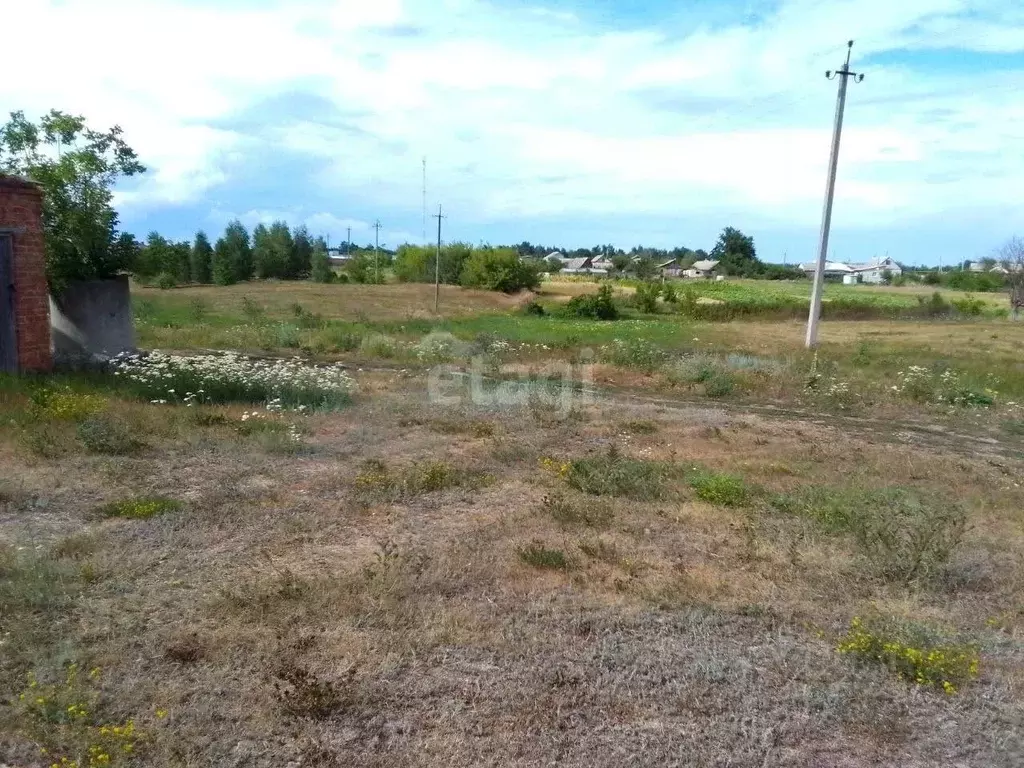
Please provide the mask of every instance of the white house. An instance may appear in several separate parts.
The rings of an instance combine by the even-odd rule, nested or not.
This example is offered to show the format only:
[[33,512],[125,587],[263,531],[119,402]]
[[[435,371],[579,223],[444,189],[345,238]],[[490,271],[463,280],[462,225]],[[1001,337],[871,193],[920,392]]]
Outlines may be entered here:
[[705,278],[713,276],[714,272],[719,264],[718,260],[702,260],[694,263],[691,268],[683,271],[682,276],[694,278]]
[[[895,277],[903,273],[899,264],[888,257],[871,263],[850,265],[845,263],[826,261],[824,271],[825,280],[840,280],[846,284],[864,283],[879,284],[884,283],[883,276],[887,271],[890,277]],[[816,270],[816,263],[800,264],[800,269],[812,279]]]
[[858,277],[860,282],[872,284],[880,284],[885,282],[885,277],[894,278],[902,274],[902,269],[899,264],[887,256],[870,264],[852,265],[852,270]]

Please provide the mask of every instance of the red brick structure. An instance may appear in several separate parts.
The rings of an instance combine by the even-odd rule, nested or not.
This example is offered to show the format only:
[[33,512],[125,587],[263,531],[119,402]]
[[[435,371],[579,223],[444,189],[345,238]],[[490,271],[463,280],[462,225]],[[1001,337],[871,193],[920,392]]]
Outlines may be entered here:
[[0,175],[0,370],[12,368],[21,371],[48,371],[52,366],[48,287],[45,270],[42,212],[43,194],[38,186],[22,178]]

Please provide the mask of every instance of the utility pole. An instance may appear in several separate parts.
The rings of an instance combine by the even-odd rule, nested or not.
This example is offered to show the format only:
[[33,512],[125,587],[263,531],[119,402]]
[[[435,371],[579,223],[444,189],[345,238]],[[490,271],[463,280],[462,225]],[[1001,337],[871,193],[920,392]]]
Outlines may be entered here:
[[441,251],[441,219],[446,218],[442,213],[442,208],[439,203],[438,212],[434,217],[438,219],[437,244],[435,262],[435,301],[434,310],[436,315],[439,310],[439,287],[440,283],[439,276],[439,271]]
[[374,261],[375,271],[375,283],[380,283],[379,266],[379,232],[382,226],[381,222],[377,219],[372,227],[375,229],[375,257]]
[[345,247],[345,254],[346,258],[349,255],[351,239],[351,227],[347,227],[347,237]]
[[830,80],[838,76],[839,83],[833,135],[820,234],[819,249],[814,279],[806,336],[805,347],[810,348],[816,347],[818,325],[820,317],[825,265],[828,247],[828,243],[841,133],[848,79],[851,75],[856,82],[861,82],[865,75],[852,72],[849,67],[853,41],[849,40],[846,60],[842,69],[837,72],[828,71],[825,76]]
[[426,221],[427,215],[427,188],[426,165],[426,155],[422,159],[422,239],[425,246],[427,243],[427,225]]

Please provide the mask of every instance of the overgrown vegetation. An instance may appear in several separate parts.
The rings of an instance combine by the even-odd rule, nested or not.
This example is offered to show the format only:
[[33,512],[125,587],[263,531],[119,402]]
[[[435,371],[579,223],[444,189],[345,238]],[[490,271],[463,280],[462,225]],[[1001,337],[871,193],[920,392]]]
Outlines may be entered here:
[[671,493],[670,481],[675,471],[672,465],[656,461],[627,458],[613,447],[605,455],[581,458],[570,461],[562,474],[570,487],[591,495],[621,497],[644,501],[666,499]]
[[900,680],[938,688],[949,694],[956,693],[961,687],[977,677],[980,663],[978,649],[972,645],[948,642],[921,627],[893,620],[867,622],[855,616],[847,633],[837,645],[838,652],[850,655],[863,662],[882,664],[892,670]]

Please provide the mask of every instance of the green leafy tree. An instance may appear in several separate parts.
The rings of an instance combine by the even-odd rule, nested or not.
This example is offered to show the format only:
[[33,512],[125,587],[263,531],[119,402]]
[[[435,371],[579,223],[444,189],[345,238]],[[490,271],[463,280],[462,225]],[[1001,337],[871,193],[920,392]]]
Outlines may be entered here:
[[329,256],[327,251],[326,244],[319,238],[312,245],[310,278],[315,282],[322,283],[330,283],[334,281],[334,272],[331,267]]
[[39,184],[44,192],[43,217],[47,274],[52,289],[59,293],[72,280],[106,279],[131,268],[129,251],[119,246],[118,217],[112,205],[112,189],[118,179],[142,173],[146,170],[122,137],[122,131],[117,125],[103,133],[90,129],[83,117],[52,110],[37,125],[29,122],[22,111],[11,112],[9,121],[0,128],[0,172],[25,176]]
[[157,232],[153,231],[149,233],[145,244],[142,248],[134,266],[134,275],[143,280],[149,280],[164,272],[170,273],[168,266],[172,262],[171,249],[171,244]]
[[562,261],[555,257],[552,257],[545,260],[544,265],[544,270],[552,274],[555,274],[559,272],[563,269],[563,265]]
[[293,234],[291,251],[288,268],[288,278],[293,279],[302,279],[310,277],[314,244],[305,226],[299,226]]
[[240,222],[236,220],[228,224],[224,234],[217,242],[214,250],[213,267],[213,278],[216,283],[222,285],[227,285],[251,279],[253,272],[253,261],[248,232]]
[[260,278],[267,278],[272,268],[273,256],[268,227],[262,223],[257,223],[252,232],[252,253],[255,277]]
[[643,256],[633,261],[630,267],[630,271],[639,279],[644,280],[649,280],[657,274],[657,267],[655,261],[647,256]]
[[213,250],[205,232],[199,230],[196,234],[192,249],[191,272],[191,278],[193,282],[204,284],[210,283],[212,279],[212,264]]
[[727,226],[722,232],[710,255],[712,259],[720,262],[718,268],[723,274],[742,276],[754,276],[761,271],[762,265],[756,254],[753,238],[745,235],[737,229]]
[[[399,247],[393,261],[393,267],[396,278],[401,282],[435,282],[436,247],[426,247],[405,244]],[[440,282],[448,284],[460,284],[463,268],[473,251],[472,247],[465,243],[455,242],[442,247],[440,262]]]
[[534,290],[540,285],[541,262],[521,259],[517,251],[511,248],[492,248],[488,247],[473,250],[462,271],[462,285],[507,293],[512,293],[523,290]]
[[629,267],[631,260],[629,256],[623,253],[616,253],[610,260],[616,272],[622,273]]

